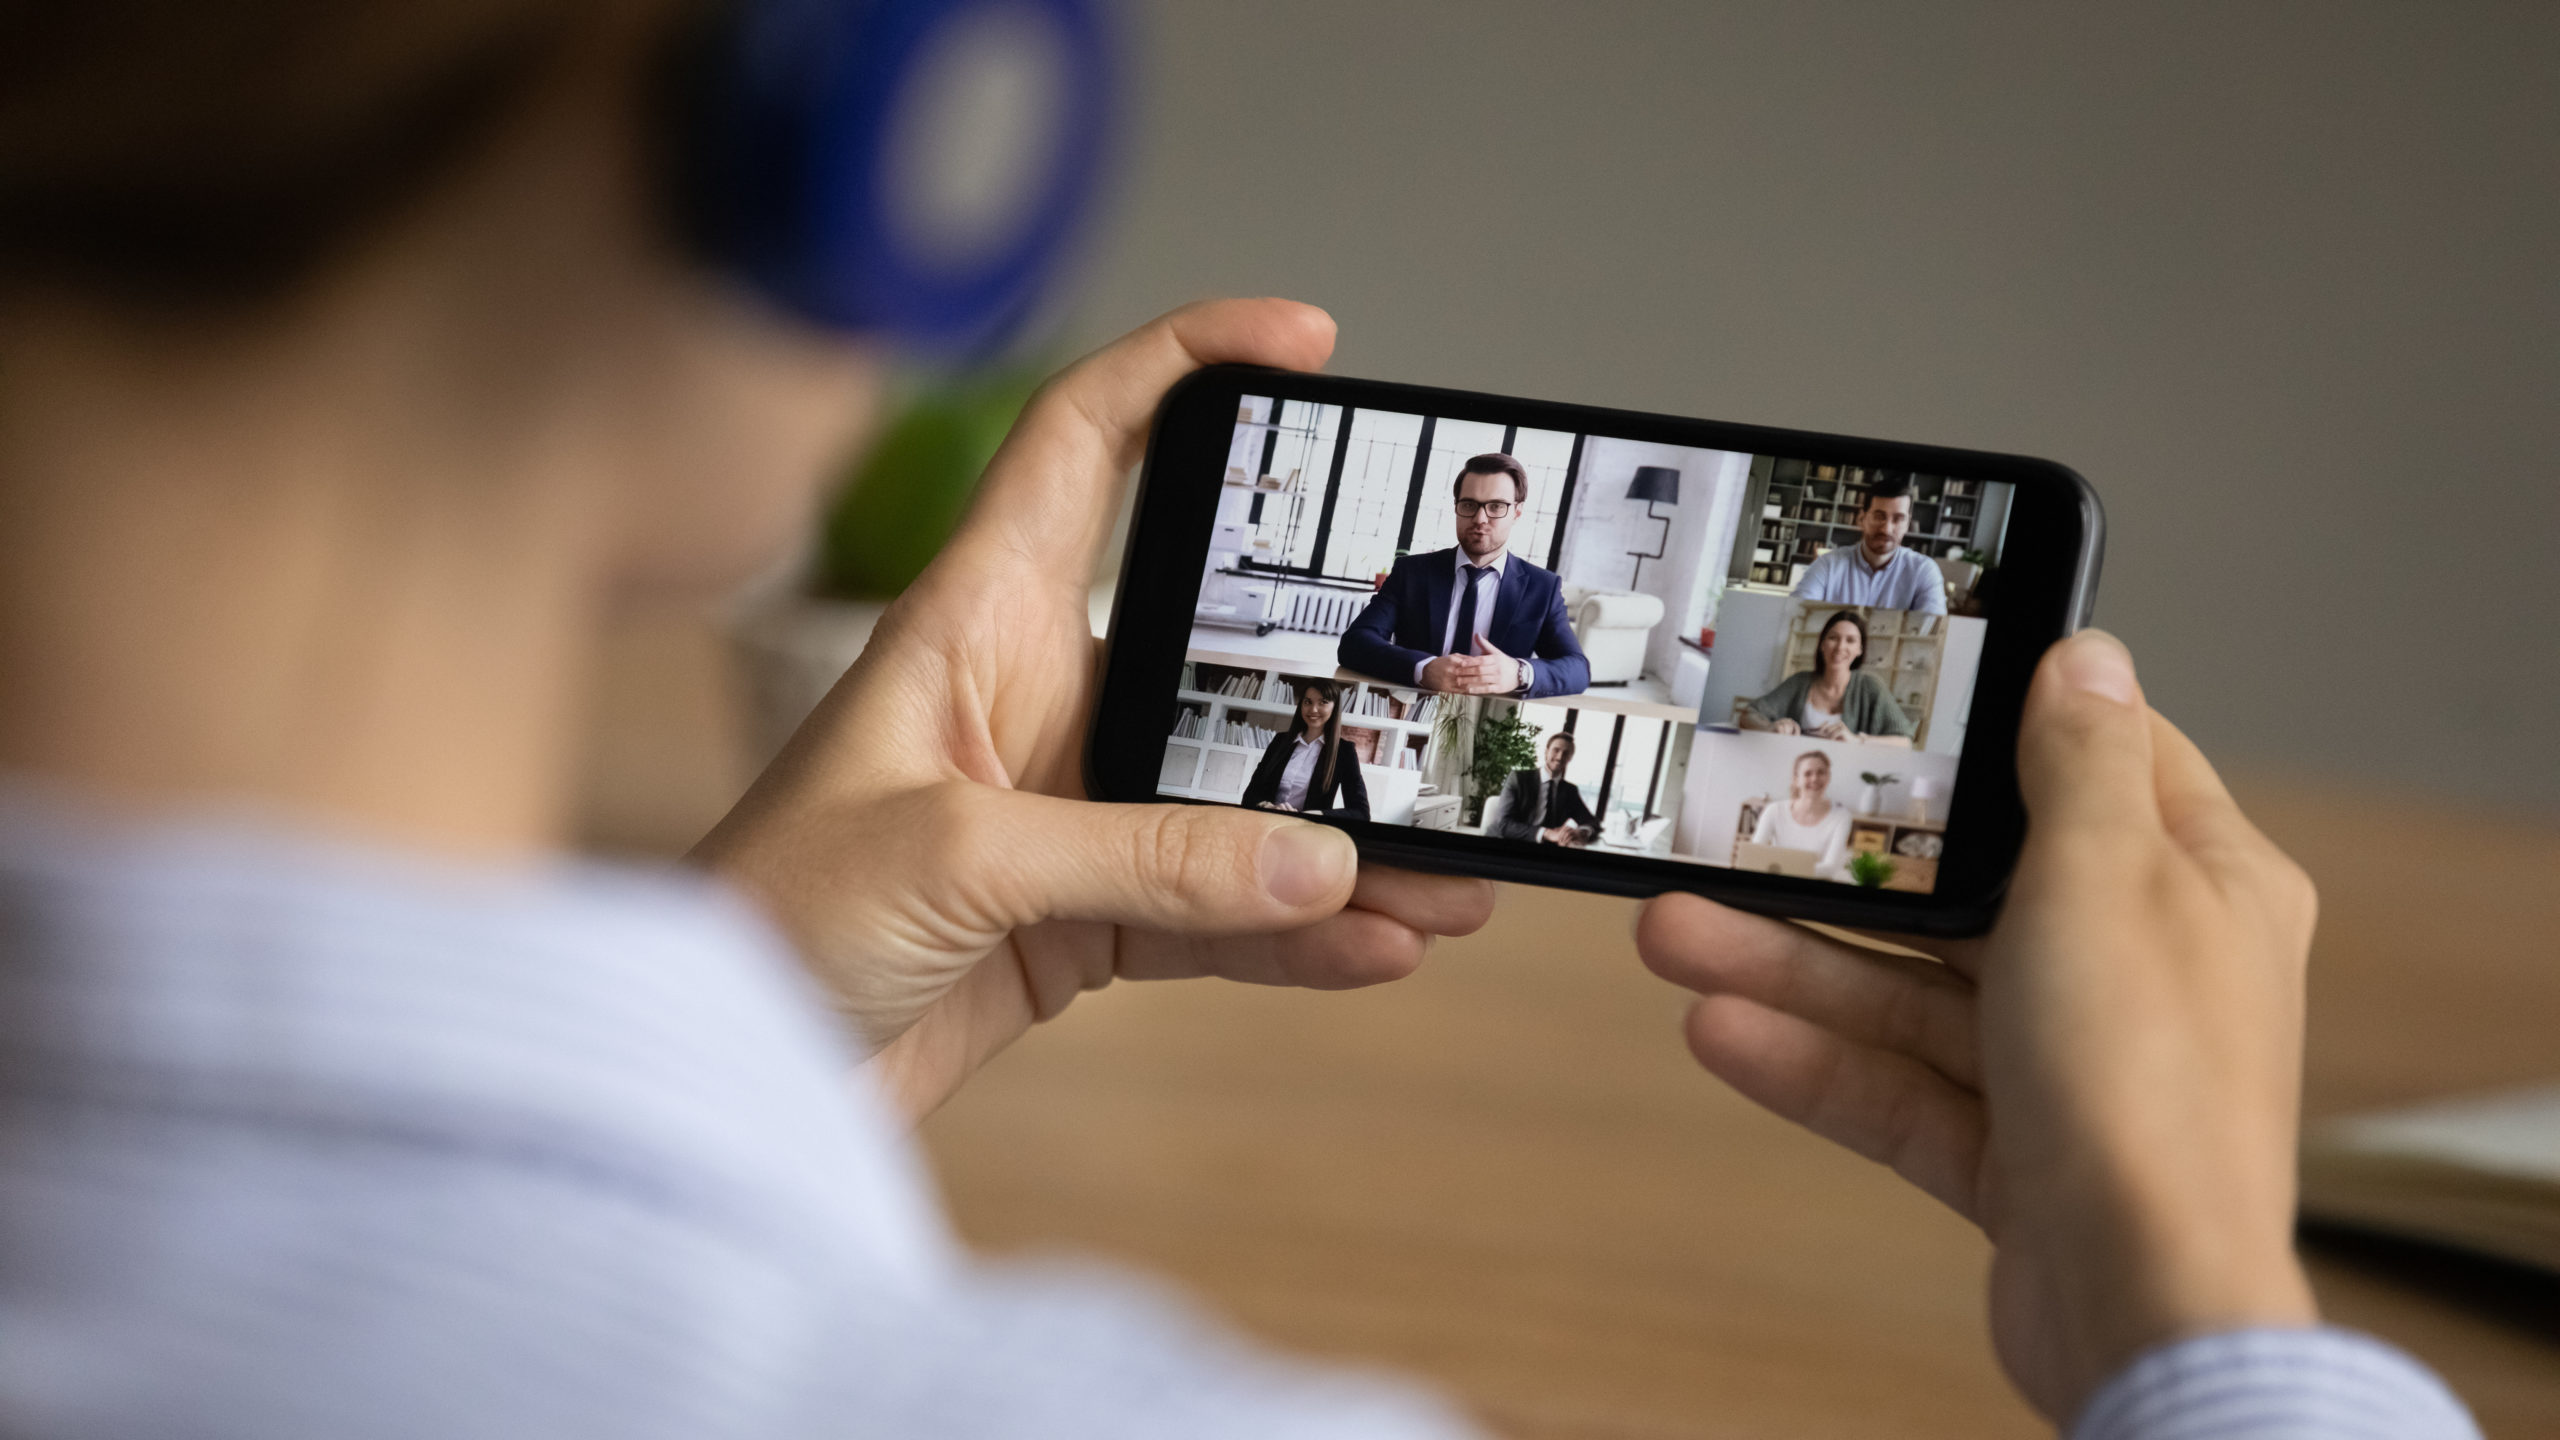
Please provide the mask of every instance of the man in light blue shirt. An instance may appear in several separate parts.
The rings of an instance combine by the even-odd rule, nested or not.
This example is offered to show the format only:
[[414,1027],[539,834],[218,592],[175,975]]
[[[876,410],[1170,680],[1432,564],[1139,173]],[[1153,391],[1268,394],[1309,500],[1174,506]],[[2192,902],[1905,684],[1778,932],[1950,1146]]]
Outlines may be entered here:
[[[1116,979],[1213,978],[1331,988],[1394,981],[1493,911],[1486,883],[1367,867],[1341,831],[1247,807],[1088,803],[1079,766],[1094,669],[1084,590],[1161,397],[1203,363],[1318,370],[1334,343],[1330,317],[1280,300],[1189,306],[1097,351],[1041,392],[982,479],[966,521],[769,769],[674,874],[571,861],[583,713],[617,605],[716,600],[785,554],[880,387],[870,344],[800,327],[685,257],[649,147],[695,8],[517,0],[134,3],[0,8],[0,45],[19,83],[0,119],[0,767],[0,1434],[11,1438],[778,1437],[1449,1440],[1465,1421],[1415,1390],[1271,1359],[1126,1278],[972,1262],[943,1228],[907,1129],[1027,1030]],[[1995,1249],[1990,1325],[2003,1364],[2033,1405],[2086,1440],[2474,1440],[2460,1405],[2407,1356],[2322,1325],[2289,1238],[2309,888],[2142,697],[2123,647],[2092,633],[2054,647],[2023,716],[2019,774],[2035,826],[1999,930],[1917,962],[1674,895],[1646,907],[1637,948],[1657,974],[1695,991],[1690,1048],[1743,1094],[1899,1171],[1984,1230]]]
[[1944,575],[1930,558],[1901,544],[1912,518],[1912,499],[1908,480],[1898,476],[1876,481],[1867,492],[1857,520],[1862,536],[1856,545],[1835,547],[1814,560],[1792,590],[1795,597],[1809,601],[1943,615],[1947,612]]

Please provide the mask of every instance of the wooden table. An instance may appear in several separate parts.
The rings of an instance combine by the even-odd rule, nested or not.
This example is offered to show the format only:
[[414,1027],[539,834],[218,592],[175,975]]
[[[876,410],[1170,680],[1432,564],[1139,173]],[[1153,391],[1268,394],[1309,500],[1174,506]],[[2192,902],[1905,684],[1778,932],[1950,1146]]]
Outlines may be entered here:
[[[1678,1039],[1682,995],[1641,971],[1628,938],[1629,903],[1515,888],[1483,935],[1443,945],[1413,981],[1359,994],[1318,995],[1205,983],[1123,986],[1089,997],[997,1061],[923,1131],[961,1230],[991,1252],[1074,1249],[1171,1276],[1250,1331],[1294,1351],[1407,1371],[1446,1387],[1496,1431],[1519,1436],[2026,1436],[2046,1433],[2000,1379],[1983,1333],[1980,1236],[1885,1172],[1769,1118],[1696,1070]],[[2519,825],[2269,783],[2249,789],[2252,813],[2322,881],[2327,910],[2316,955],[2308,1095],[2313,1114],[2560,1075],[2559,835]],[[677,782],[679,749],[653,732],[704,735],[717,658],[661,636],[634,640],[607,668],[613,727],[593,782],[597,833],[624,846],[659,849],[697,832],[739,781],[734,769]],[[2560,1342],[2345,1263],[2314,1257],[2313,1273],[2332,1317],[2401,1342],[2446,1373],[2496,1437],[2560,1436]]]

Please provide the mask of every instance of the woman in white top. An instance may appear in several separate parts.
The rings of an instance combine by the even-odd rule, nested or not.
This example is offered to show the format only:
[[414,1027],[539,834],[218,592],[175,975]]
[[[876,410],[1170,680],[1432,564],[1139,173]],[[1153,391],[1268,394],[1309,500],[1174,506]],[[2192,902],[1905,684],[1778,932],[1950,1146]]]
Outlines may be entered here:
[[1816,874],[1823,879],[1845,880],[1851,821],[1848,808],[1827,799],[1832,763],[1822,751],[1808,751],[1797,758],[1792,768],[1788,803],[1765,806],[1754,832],[1753,843],[1810,852],[1817,856]]
[[1299,681],[1298,722],[1271,742],[1241,800],[1246,806],[1298,813],[1321,813],[1362,820],[1369,818],[1369,806],[1356,749],[1346,752],[1340,739],[1340,686],[1332,680],[1311,678]]

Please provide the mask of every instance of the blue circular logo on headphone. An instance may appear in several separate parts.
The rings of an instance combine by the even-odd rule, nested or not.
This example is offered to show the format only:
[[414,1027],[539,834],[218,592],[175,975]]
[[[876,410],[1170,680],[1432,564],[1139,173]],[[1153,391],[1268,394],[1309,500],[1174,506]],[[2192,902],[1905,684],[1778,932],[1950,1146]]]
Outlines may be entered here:
[[688,230],[710,255],[788,311],[832,328],[876,334],[940,352],[988,347],[1029,314],[1092,210],[1111,124],[1112,51],[1106,18],[1091,0],[751,0],[731,12],[701,58],[687,102],[680,188]]

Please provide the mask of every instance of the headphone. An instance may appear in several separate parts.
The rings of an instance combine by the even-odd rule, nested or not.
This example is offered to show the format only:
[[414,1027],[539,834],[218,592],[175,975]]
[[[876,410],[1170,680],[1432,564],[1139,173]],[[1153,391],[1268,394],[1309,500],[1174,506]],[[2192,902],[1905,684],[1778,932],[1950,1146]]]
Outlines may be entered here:
[[916,349],[947,354],[985,353],[1028,317],[1093,210],[1111,125],[1112,47],[1102,0],[731,0],[683,50],[670,107],[675,220],[697,253],[788,313],[834,330],[879,335]]

